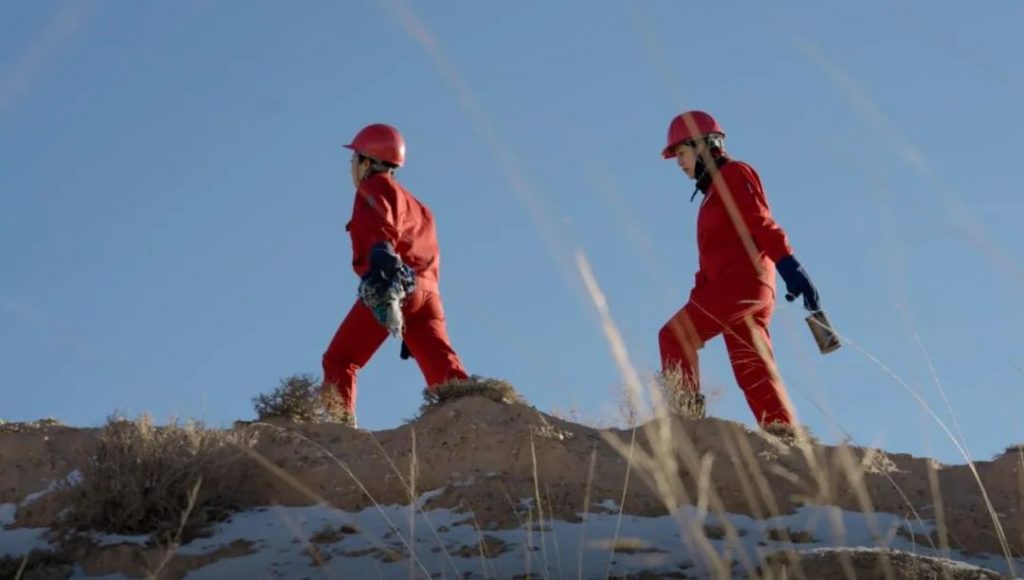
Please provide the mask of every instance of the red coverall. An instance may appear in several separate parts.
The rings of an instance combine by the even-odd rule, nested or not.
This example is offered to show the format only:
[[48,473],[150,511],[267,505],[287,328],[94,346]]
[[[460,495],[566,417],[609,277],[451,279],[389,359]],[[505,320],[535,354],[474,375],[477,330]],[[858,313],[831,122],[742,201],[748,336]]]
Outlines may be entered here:
[[[352,216],[346,228],[351,237],[353,253],[353,270],[362,278],[369,270],[370,249],[379,242],[390,242],[399,256],[416,274],[416,287],[403,306],[406,328],[403,338],[430,387],[451,379],[466,379],[468,375],[449,341],[438,283],[440,256],[434,220],[430,210],[396,181],[392,174],[378,173],[362,180],[356,193]],[[356,396],[356,375],[388,337],[388,332],[374,317],[371,310],[357,300],[339,327],[323,356],[324,383],[334,385],[348,412],[354,413]]]
[[768,328],[775,301],[775,262],[792,253],[786,234],[772,217],[759,176],[752,167],[740,161],[730,161],[718,170],[700,207],[697,222],[699,267],[688,303],[666,323],[659,333],[659,344],[663,371],[678,369],[682,371],[686,387],[698,390],[700,386],[697,351],[708,341],[719,334],[723,334],[735,377],[759,423],[794,423],[794,414],[783,385],[776,372]]

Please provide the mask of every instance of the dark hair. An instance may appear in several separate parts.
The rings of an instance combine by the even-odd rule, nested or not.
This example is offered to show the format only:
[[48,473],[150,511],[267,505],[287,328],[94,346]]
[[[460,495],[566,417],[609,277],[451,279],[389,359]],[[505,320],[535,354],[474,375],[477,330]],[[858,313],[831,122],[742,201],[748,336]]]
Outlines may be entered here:
[[724,150],[724,135],[720,133],[710,133],[683,142],[683,144],[695,149],[700,143],[704,143],[709,150],[719,149],[717,150]]
[[358,163],[362,163],[364,161],[370,161],[369,174],[370,175],[378,173],[392,172],[399,167],[398,165],[380,160],[357,153],[358,157]]

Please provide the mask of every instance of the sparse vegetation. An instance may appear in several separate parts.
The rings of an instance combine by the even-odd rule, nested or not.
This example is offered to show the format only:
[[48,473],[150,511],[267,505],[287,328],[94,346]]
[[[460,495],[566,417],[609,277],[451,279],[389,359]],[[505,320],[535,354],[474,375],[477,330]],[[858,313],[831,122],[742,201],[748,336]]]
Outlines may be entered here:
[[706,538],[713,540],[720,540],[725,539],[726,535],[726,530],[720,526],[712,525],[706,525],[703,527],[703,531]]
[[136,535],[151,534],[155,541],[167,543],[180,528],[185,538],[193,537],[209,524],[222,520],[239,506],[241,485],[247,476],[245,466],[240,464],[240,446],[252,444],[251,435],[245,431],[223,431],[207,428],[197,421],[156,427],[146,414],[134,420],[111,417],[98,436],[95,454],[83,463],[78,481],[62,483],[58,491],[69,508],[61,525],[70,530],[95,530],[110,533]]
[[19,578],[23,580],[37,580],[70,577],[73,570],[73,563],[67,556],[51,550],[39,549],[34,549],[24,556],[16,557],[7,556],[0,558],[0,578]]
[[796,531],[788,528],[773,528],[766,531],[766,537],[770,540],[778,542],[787,542],[799,544],[808,543],[815,543],[819,541],[813,535],[808,532],[800,530]]
[[342,540],[348,535],[357,534],[359,530],[353,526],[347,525],[335,526],[325,525],[309,538],[309,542],[316,544],[329,544],[338,542]]
[[441,405],[450,400],[469,396],[483,397],[503,404],[524,403],[523,399],[513,386],[509,383],[500,379],[475,377],[469,379],[461,380],[453,380],[439,385],[432,389],[425,389],[423,393],[424,402],[421,406],[421,413]]
[[338,422],[340,402],[333,391],[323,392],[321,384],[312,375],[304,374],[291,376],[281,380],[279,385],[271,392],[253,397],[254,408],[259,420],[281,418],[304,423]]
[[28,422],[11,422],[0,420],[0,433],[13,433],[37,430],[49,427],[53,427],[64,426],[64,423],[54,418],[50,417]]
[[669,412],[684,418],[693,419],[702,419],[706,417],[706,404],[705,397],[694,386],[690,385],[680,369],[670,369],[657,374],[654,381],[660,398],[667,406]]

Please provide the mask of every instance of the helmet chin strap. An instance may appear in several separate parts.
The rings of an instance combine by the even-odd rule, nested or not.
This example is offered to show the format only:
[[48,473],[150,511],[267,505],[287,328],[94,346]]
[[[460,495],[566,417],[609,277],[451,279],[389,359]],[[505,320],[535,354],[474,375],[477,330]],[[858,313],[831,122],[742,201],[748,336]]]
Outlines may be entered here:
[[698,193],[704,193],[706,196],[706,185],[702,188],[702,182],[707,174],[708,173],[707,168],[703,160],[703,153],[698,155],[695,163],[694,170],[695,187],[690,198],[690,203],[692,203]]
[[[695,184],[695,187],[691,195],[690,199],[690,203],[694,203],[693,202],[697,194],[701,192],[699,185]],[[697,179],[698,183],[699,183],[699,178]],[[702,176],[703,174],[705,172],[702,172]]]
[[[695,179],[695,189],[691,195],[690,202],[692,203],[698,192],[706,194],[710,187],[713,175],[704,162],[705,155],[713,161],[718,169],[730,161],[722,150],[716,148],[702,153],[697,156],[694,169]],[[717,149],[717,155],[714,153]]]

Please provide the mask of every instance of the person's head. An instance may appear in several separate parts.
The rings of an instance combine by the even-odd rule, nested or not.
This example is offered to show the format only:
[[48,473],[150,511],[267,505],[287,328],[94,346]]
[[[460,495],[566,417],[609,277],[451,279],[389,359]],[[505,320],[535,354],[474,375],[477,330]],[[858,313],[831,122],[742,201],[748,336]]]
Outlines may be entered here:
[[354,186],[358,189],[360,182],[373,174],[385,172],[390,173],[405,163],[405,144],[402,136],[397,129],[389,125],[383,124],[372,124],[365,127],[356,134],[351,143],[344,146],[354,151],[351,160],[351,174]]
[[725,131],[711,115],[701,111],[688,111],[673,118],[668,129],[667,144],[661,153],[664,159],[675,158],[681,169],[692,179],[697,179],[698,167],[711,165],[713,157],[724,152]]

